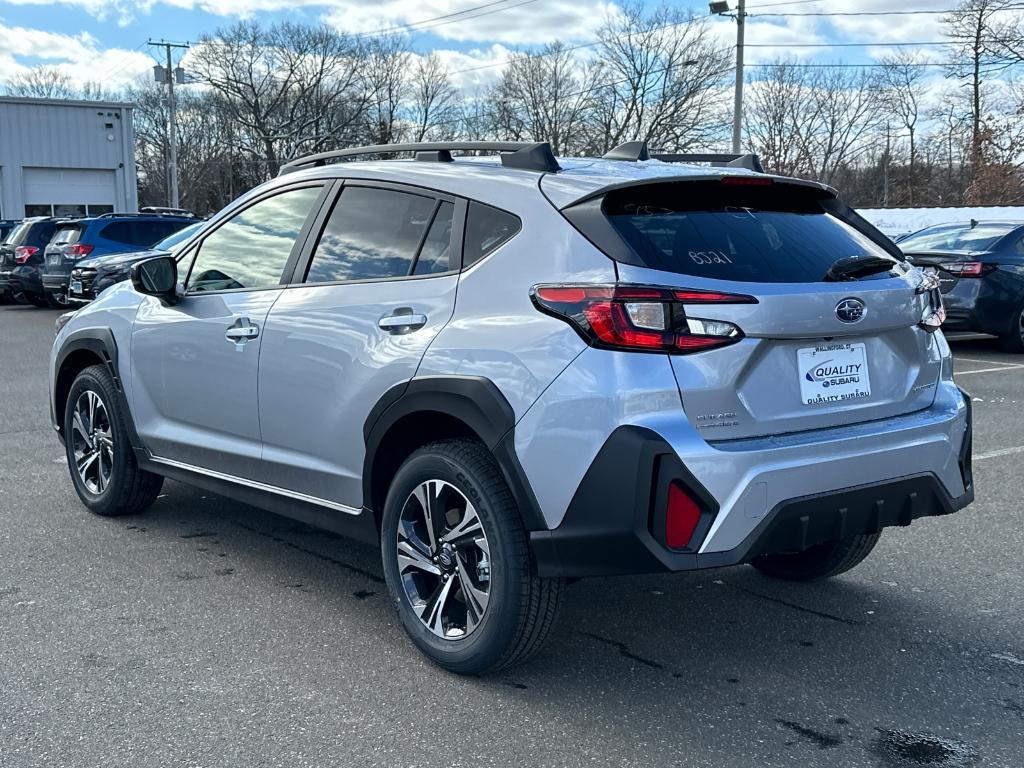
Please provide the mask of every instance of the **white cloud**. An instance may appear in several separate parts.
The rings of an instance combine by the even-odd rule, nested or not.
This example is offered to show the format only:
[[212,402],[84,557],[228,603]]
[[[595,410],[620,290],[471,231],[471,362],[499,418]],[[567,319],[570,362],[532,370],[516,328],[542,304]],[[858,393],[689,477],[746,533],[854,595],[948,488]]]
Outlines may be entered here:
[[97,40],[87,33],[72,36],[35,29],[9,26],[0,23],[0,82],[25,73],[30,67],[18,59],[29,57],[43,59],[46,64],[66,74],[76,83],[99,82],[106,88],[115,89],[129,83],[152,67],[154,61],[145,53],[114,48],[100,49]]

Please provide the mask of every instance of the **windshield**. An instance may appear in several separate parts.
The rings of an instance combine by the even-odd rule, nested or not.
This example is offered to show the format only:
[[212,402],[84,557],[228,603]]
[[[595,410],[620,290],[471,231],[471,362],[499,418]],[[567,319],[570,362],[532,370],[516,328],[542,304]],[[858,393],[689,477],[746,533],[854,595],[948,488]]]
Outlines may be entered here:
[[202,226],[204,222],[200,222],[179,230],[159,241],[152,246],[152,250],[158,250],[174,252],[177,246],[186,240]]
[[899,242],[899,246],[904,252],[939,251],[985,251],[991,249],[994,243],[1020,225],[1001,223],[979,223],[973,227],[969,224],[952,227],[948,225],[933,227],[923,230]]

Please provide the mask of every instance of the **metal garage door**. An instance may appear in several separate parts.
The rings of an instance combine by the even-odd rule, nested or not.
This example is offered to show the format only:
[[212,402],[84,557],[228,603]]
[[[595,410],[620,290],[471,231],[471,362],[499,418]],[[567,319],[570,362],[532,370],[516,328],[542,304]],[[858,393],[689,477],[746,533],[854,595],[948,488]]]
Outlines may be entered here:
[[115,172],[111,170],[80,169],[23,168],[24,202],[27,214],[41,214],[50,212],[42,210],[44,206],[52,206],[55,215],[95,214],[113,210],[115,199]]

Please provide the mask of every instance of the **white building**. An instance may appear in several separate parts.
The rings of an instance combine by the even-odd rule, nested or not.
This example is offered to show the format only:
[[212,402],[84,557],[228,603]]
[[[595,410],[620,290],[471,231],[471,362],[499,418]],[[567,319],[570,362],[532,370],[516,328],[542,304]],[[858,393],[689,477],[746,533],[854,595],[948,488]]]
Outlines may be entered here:
[[0,97],[0,219],[44,215],[95,215],[103,213],[137,210],[137,186],[134,153],[135,136],[132,121],[132,105],[122,103]]

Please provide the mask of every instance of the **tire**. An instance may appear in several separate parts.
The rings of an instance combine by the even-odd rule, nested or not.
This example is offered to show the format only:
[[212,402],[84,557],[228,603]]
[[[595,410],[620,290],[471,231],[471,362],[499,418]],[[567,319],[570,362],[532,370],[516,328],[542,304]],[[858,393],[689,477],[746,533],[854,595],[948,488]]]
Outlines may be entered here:
[[810,581],[832,577],[852,569],[868,556],[880,538],[880,533],[865,535],[859,535],[817,545],[799,553],[765,555],[755,558],[751,564],[764,575],[779,579],[791,581]]
[[27,292],[23,294],[26,301],[34,306],[38,308],[47,308],[48,304],[45,295]]
[[[474,675],[492,672],[523,662],[540,648],[555,622],[561,601],[563,581],[536,577],[533,572],[527,536],[516,505],[492,455],[479,443],[467,440],[449,440],[430,444],[414,452],[396,473],[388,493],[382,521],[382,558],[387,586],[401,622],[412,642],[432,661],[453,673]],[[432,506],[437,524],[433,537],[428,531],[424,510]],[[404,547],[400,565],[399,544]],[[448,511],[437,516],[439,507]]]
[[1017,354],[1024,353],[1024,305],[1021,305],[1013,316],[1011,323],[1011,327],[999,337],[1000,345],[1003,350]]
[[62,301],[57,297],[59,296],[48,291],[44,296],[46,306],[52,309],[68,308],[68,302],[66,298]]
[[155,501],[162,487],[163,477],[139,469],[131,446],[127,422],[129,415],[125,412],[110,373],[103,365],[95,365],[80,372],[71,386],[64,414],[65,447],[69,470],[76,490],[83,504],[95,514],[110,517],[141,513]]

